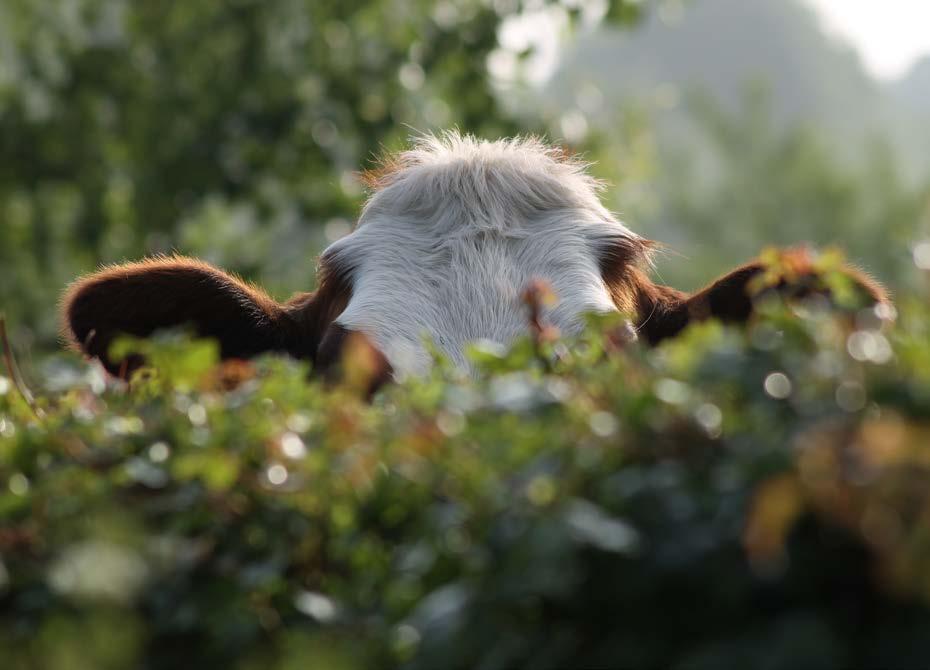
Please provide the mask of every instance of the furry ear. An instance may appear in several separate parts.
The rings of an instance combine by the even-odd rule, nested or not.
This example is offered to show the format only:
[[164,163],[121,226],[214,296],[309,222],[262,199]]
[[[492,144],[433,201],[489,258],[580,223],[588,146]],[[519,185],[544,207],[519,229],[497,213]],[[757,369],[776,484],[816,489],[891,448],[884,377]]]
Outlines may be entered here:
[[[692,295],[669,287],[654,284],[639,267],[626,269],[625,281],[611,292],[627,296],[626,301],[635,304],[636,328],[650,344],[655,344],[682,331],[691,322],[713,318],[732,323],[744,323],[752,316],[756,296],[768,291],[776,291],[788,297],[800,298],[820,294],[835,302],[836,297],[816,266],[815,258],[807,248],[779,251],[774,263],[758,259],[738,267]],[[850,265],[843,265],[838,272],[847,279],[855,301],[862,305],[890,305],[890,299],[884,288],[866,273]]]
[[219,342],[222,358],[247,358],[269,351],[283,352],[299,358],[314,358],[322,332],[328,324],[319,322],[331,315],[340,287],[330,282],[327,290],[301,296],[282,306],[262,291],[202,261],[180,257],[160,257],[139,262],[112,266],[78,280],[67,289],[61,304],[64,335],[68,341],[86,354],[99,359],[111,374],[125,374],[143,362],[136,356],[123,361],[112,361],[107,353],[110,345],[119,334],[145,337],[160,329],[191,324],[199,336],[215,338]]

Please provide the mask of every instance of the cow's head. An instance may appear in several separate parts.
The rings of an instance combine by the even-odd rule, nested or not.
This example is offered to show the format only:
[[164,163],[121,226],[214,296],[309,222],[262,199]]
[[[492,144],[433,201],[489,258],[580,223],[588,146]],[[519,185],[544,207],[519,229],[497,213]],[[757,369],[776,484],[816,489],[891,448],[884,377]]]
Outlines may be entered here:
[[[644,263],[650,245],[619,222],[598,201],[598,184],[586,172],[582,163],[534,139],[487,142],[452,134],[422,139],[414,148],[395,157],[371,180],[374,192],[364,208],[353,233],[333,244],[323,255],[324,263],[347,277],[352,293],[345,310],[335,318],[338,325],[368,334],[397,370],[422,371],[430,363],[423,339],[428,338],[455,362],[464,365],[463,349],[468,342],[484,339],[506,344],[527,330],[527,313],[520,294],[534,278],[548,281],[560,300],[544,316],[546,321],[568,335],[581,329],[583,312],[617,310],[617,297],[605,281],[605,267],[615,286],[624,270]],[[621,306],[632,313],[632,299]]]
[[[108,359],[108,345],[119,332],[142,336],[164,327],[189,323],[201,334],[218,339],[223,357],[249,357],[268,350],[312,360],[319,368],[330,367],[353,338],[363,335],[387,372],[420,372],[428,366],[427,339],[458,364],[465,365],[464,344],[481,339],[507,344],[527,330],[527,313],[520,294],[533,279],[548,281],[560,300],[541,316],[565,335],[580,330],[585,312],[622,311],[650,343],[675,334],[691,320],[711,316],[744,321],[753,308],[746,285],[763,270],[758,262],[742,266],[693,296],[651,282],[646,273],[652,243],[630,231],[600,204],[597,184],[580,161],[531,137],[491,142],[449,133],[416,141],[414,147],[391,158],[369,179],[373,190],[352,233],[329,247],[321,258],[318,290],[279,304],[255,287],[199,261],[172,256],[110,267],[73,283],[62,302],[67,337],[87,354],[100,358],[112,373],[125,370],[125,363]],[[885,301],[883,289],[857,270],[848,270],[855,282],[873,301]]]

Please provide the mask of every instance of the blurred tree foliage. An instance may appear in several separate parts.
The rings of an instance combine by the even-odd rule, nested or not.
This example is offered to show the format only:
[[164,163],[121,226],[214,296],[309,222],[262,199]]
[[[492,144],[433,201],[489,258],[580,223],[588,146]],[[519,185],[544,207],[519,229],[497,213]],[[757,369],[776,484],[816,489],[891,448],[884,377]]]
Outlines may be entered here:
[[[502,113],[486,68],[487,55],[497,46],[497,27],[509,16],[551,5],[562,9],[570,21],[587,3],[503,0],[232,0],[225,2],[98,0],[9,0],[0,4],[0,301],[25,338],[31,328],[46,338],[54,332],[52,306],[63,283],[98,263],[177,248],[227,262],[248,275],[266,269],[270,282],[305,288],[313,281],[312,253],[322,245],[322,222],[332,222],[336,235],[353,215],[362,193],[353,175],[384,147],[396,147],[412,130],[452,126],[492,136],[515,133],[518,127]],[[642,3],[612,0],[607,16],[622,23],[634,20]]]
[[768,88],[763,82],[748,82],[739,109],[729,112],[716,100],[698,92],[686,97],[684,105],[688,110],[688,126],[662,132],[651,123],[648,109],[634,102],[614,114],[615,122],[608,129],[592,128],[585,143],[600,175],[615,185],[607,204],[632,224],[635,230],[666,245],[656,264],[664,282],[692,290],[718,276],[721,270],[757,255],[766,244],[834,246],[894,290],[913,290],[921,284],[910,257],[914,243],[930,234],[930,179],[912,180],[900,173],[898,157],[881,133],[872,137],[866,161],[855,161],[832,151],[815,124],[799,124],[781,127],[772,119]]
[[669,277],[689,287],[709,279],[708,268],[718,271],[728,260],[735,263],[758,253],[760,242],[783,245],[810,243],[816,246],[836,245],[889,285],[900,288],[911,286],[916,275],[910,262],[910,247],[916,239],[930,232],[930,182],[914,185],[900,173],[896,156],[884,136],[874,136],[866,161],[851,161],[832,152],[816,126],[800,124],[781,130],[772,118],[769,94],[764,84],[747,85],[740,110],[728,113],[712,99],[697,94],[690,102],[696,140],[708,146],[701,161],[686,147],[673,148],[659,160],[665,171],[655,177],[657,206],[655,213],[644,215],[642,223],[656,225],[664,240],[675,240],[690,263],[669,262]]

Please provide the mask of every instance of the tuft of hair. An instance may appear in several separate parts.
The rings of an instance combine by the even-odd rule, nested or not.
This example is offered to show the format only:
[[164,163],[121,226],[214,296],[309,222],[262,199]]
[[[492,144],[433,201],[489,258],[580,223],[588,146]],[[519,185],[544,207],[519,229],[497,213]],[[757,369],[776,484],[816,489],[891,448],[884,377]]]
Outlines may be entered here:
[[[468,232],[485,231],[520,237],[526,223],[538,218],[539,214],[573,210],[591,212],[600,222],[614,222],[613,218],[600,202],[599,195],[604,185],[588,173],[589,163],[561,147],[550,145],[536,135],[493,140],[485,140],[453,130],[436,134],[424,134],[413,139],[411,148],[382,158],[380,167],[364,174],[363,178],[373,192],[365,206],[359,225],[374,215],[420,219],[435,224],[441,221],[468,222]],[[631,232],[623,228],[624,236],[635,237]],[[457,232],[466,232],[459,226]]]

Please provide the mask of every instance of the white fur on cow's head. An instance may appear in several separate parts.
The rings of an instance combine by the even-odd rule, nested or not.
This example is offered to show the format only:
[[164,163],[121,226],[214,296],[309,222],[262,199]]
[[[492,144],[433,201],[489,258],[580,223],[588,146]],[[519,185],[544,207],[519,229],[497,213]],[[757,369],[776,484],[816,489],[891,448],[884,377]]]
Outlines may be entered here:
[[534,138],[486,141],[454,133],[419,138],[411,149],[393,158],[363,210],[354,232],[330,246],[324,253],[325,261],[346,274],[352,284],[352,298],[335,323],[368,334],[387,356],[396,373],[420,372],[430,364],[423,337],[430,339],[456,363],[465,365],[463,350],[466,343],[482,339],[507,344],[527,331],[527,311],[520,294],[531,280],[539,278],[549,282],[559,298],[559,303],[544,314],[546,321],[568,335],[582,328],[582,313],[617,309],[601,275],[600,258],[607,248],[628,248],[632,259],[642,257],[642,240],[619,222],[599,203],[599,183],[586,173],[584,164]]

